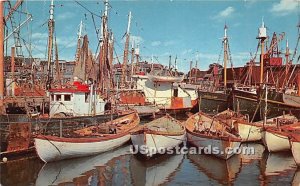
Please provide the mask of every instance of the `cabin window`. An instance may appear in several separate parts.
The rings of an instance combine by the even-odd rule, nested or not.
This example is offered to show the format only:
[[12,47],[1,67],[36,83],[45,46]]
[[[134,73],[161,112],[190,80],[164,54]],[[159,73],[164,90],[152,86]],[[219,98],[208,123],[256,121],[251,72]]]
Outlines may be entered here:
[[61,95],[56,95],[56,101],[61,101]]
[[85,102],[88,103],[89,101],[89,93],[85,93]]
[[64,101],[71,101],[71,95],[64,95]]
[[174,90],[174,97],[178,97],[178,89],[176,87]]
[[54,96],[55,95],[51,94],[51,101],[54,101]]

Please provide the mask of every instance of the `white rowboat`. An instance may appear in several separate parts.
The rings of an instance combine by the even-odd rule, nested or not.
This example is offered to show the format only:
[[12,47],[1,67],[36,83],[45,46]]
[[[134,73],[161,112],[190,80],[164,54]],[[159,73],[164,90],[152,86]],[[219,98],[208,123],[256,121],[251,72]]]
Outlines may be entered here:
[[92,155],[108,151],[116,148],[124,144],[130,140],[130,136],[129,131],[136,127],[139,123],[140,120],[136,112],[135,113],[127,115],[107,123],[110,125],[102,124],[98,125],[107,129],[111,127],[116,127],[116,133],[94,133],[94,129],[95,130],[99,129],[95,126],[86,128],[75,132],[75,133],[80,135],[80,137],[71,137],[73,138],[66,137],[48,136],[40,135],[35,138],[35,145],[36,151],[41,160],[45,162],[57,161],[59,160]]

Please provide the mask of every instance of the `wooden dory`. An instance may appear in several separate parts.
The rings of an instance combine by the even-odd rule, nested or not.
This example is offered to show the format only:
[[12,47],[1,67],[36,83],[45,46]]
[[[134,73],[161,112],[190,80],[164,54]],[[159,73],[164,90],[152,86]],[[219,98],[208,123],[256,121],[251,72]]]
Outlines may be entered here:
[[[150,157],[156,154],[175,147],[180,145],[185,139],[186,134],[185,129],[181,122],[175,119],[168,115],[159,118],[148,123],[142,126],[131,132],[131,140],[135,148],[137,147],[139,152],[147,157]],[[148,149],[149,150],[145,150],[145,148]]]
[[[187,132],[187,138],[188,142],[197,147],[206,148],[210,148],[212,154],[220,158],[225,159],[229,159],[235,153],[228,153],[226,149],[239,149],[241,142],[241,138],[227,131],[229,127],[215,118],[213,118],[203,113],[200,112],[190,117],[189,117],[185,124]],[[212,148],[217,150],[213,152]]]
[[[235,131],[236,130],[242,139],[243,142],[251,142],[258,141],[262,140],[263,136],[263,130],[264,124],[263,126],[263,121],[255,122],[250,122],[243,120],[238,120],[234,122]],[[277,117],[268,119],[266,125],[267,126],[276,126],[277,124],[277,120],[285,121],[289,120],[293,122],[296,121],[296,117],[288,114],[289,115],[284,115]]]
[[[130,136],[129,132],[138,125],[140,121],[139,117],[137,113],[133,113],[128,115],[106,123],[99,124],[98,126],[94,126],[75,131],[74,134],[75,137],[61,137],[40,135],[35,138],[35,147],[38,155],[43,162],[48,162],[77,157],[87,156],[104,152],[111,150],[120,146],[124,144],[130,140]],[[114,134],[108,131],[114,128]]]
[[291,145],[289,139],[291,136],[291,134],[298,132],[300,135],[300,123],[296,123],[294,124],[283,126],[279,126],[278,128],[274,127],[267,127],[264,132],[263,140],[264,144],[269,152],[289,151],[291,149]]
[[290,140],[292,153],[295,161],[298,166],[300,166],[300,133],[296,134],[294,134],[292,135]]

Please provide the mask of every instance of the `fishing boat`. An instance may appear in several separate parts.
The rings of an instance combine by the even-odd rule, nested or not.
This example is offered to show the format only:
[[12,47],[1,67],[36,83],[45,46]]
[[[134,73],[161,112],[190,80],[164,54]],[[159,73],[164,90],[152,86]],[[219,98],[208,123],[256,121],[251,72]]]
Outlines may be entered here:
[[141,126],[131,132],[131,140],[134,146],[138,152],[146,157],[151,157],[156,154],[166,153],[166,151],[180,145],[185,139],[186,134],[185,129],[181,122],[168,115],[159,118]]
[[[152,81],[149,75],[133,75],[132,77],[134,80],[137,87],[136,88],[143,91],[145,95],[147,102],[154,104],[158,107],[163,114],[167,113],[171,114],[184,113],[191,110],[193,106],[194,101],[189,93],[176,82],[171,79],[168,81]],[[166,78],[170,76],[164,75]]]
[[291,137],[290,141],[292,153],[295,161],[298,166],[300,166],[300,132],[296,134],[292,134]]
[[200,112],[190,117],[189,117],[185,124],[187,132],[187,138],[188,142],[194,146],[204,148],[208,148],[212,151],[210,153],[220,158],[224,159],[228,159],[235,154],[228,149],[234,150],[239,149],[242,139],[237,135],[229,132],[229,127],[215,118],[209,116]]
[[291,149],[291,145],[289,141],[289,139],[291,135],[296,133],[300,133],[300,123],[297,123],[289,125],[276,127],[267,127],[264,132],[263,135],[263,141],[269,152],[288,151]]
[[55,136],[50,136],[40,135],[35,138],[35,145],[36,151],[41,160],[48,162],[77,157],[87,156],[108,151],[113,149],[122,145],[130,140],[130,136],[129,132],[139,124],[140,119],[137,113],[133,113],[126,116],[121,117],[110,122],[102,123],[97,126],[93,126],[74,131],[73,133],[74,137],[63,136],[59,137]]
[[224,82],[223,87],[220,87],[219,82],[219,76],[222,76],[222,75],[219,71],[219,66],[221,65],[215,64],[214,64],[212,72],[213,77],[214,81],[209,87],[206,87],[198,90],[199,104],[199,111],[200,111],[211,114],[215,114],[223,111],[227,109],[232,107],[231,104],[231,91],[229,88],[229,83],[227,83],[227,68],[228,60],[231,60],[229,46],[229,42],[227,34],[227,29],[228,29],[227,25],[225,25],[224,30],[224,34],[223,41],[222,41],[224,52],[223,50],[224,57],[223,62],[224,60],[223,73],[223,79]]

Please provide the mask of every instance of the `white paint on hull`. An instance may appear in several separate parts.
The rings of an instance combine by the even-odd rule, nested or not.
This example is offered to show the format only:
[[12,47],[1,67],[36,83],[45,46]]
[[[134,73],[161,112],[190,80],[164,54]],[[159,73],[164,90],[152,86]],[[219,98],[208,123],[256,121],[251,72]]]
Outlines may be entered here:
[[291,147],[294,159],[297,165],[300,166],[300,142],[291,141]]
[[269,152],[273,152],[286,151],[290,150],[291,147],[290,146],[289,140],[287,136],[285,136],[269,131],[265,131],[263,136],[264,140],[263,140]]
[[149,149],[153,149],[152,155],[151,152],[144,154],[145,156],[150,157],[155,154],[158,153],[159,153],[158,150],[163,149],[168,149],[173,148],[180,145],[185,139],[186,134],[181,135],[177,136],[168,136],[152,134],[144,133],[140,133],[142,134],[131,134],[131,140],[134,146],[142,147],[143,146],[147,147]]
[[262,128],[254,125],[249,125],[241,123],[238,123],[238,133],[241,138],[242,138],[242,142],[249,142],[258,141],[262,139],[262,131],[261,133]]
[[62,142],[52,141],[45,139],[43,139],[35,138],[35,146],[38,156],[45,162],[57,161],[59,160],[71,158],[87,156],[104,152],[111,150],[120,146],[124,144],[130,140],[130,135],[128,134],[121,137],[114,139],[96,142],[87,142],[83,143],[69,142]]

